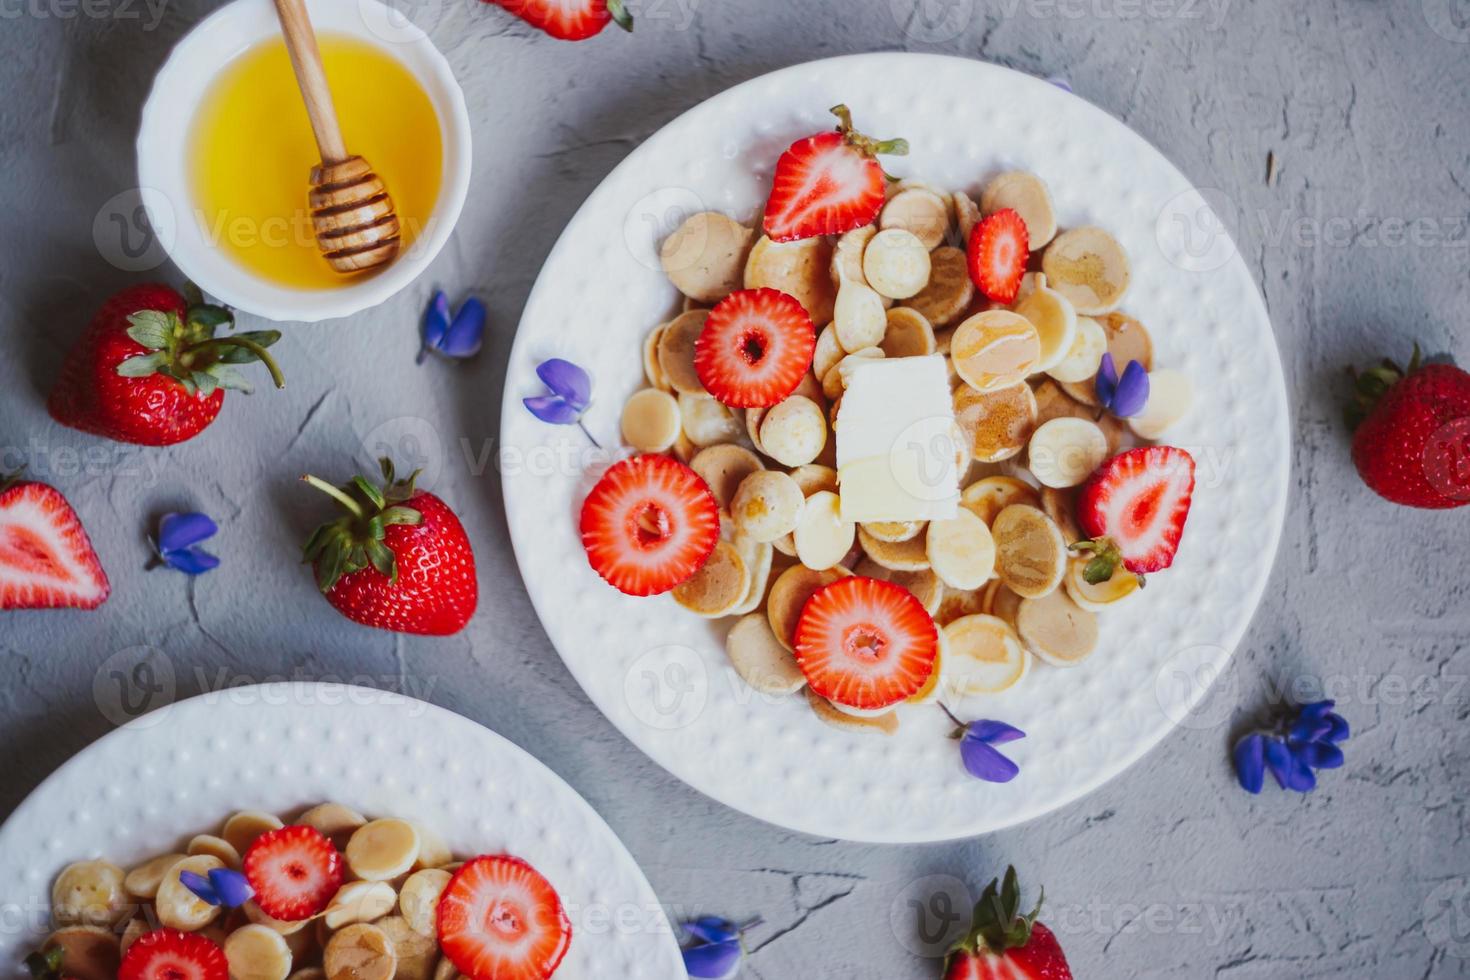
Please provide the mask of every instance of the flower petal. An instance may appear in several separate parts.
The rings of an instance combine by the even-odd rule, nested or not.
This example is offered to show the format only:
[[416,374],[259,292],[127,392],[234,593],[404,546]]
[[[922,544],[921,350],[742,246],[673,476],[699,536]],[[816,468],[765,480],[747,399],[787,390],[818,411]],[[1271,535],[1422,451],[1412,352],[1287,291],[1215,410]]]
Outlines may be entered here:
[[1149,374],[1138,360],[1130,360],[1117,384],[1112,401],[1111,410],[1115,416],[1123,418],[1134,416],[1143,410],[1149,398]]
[[1239,783],[1243,789],[1253,794],[1259,794],[1263,788],[1265,772],[1265,737],[1259,733],[1253,733],[1238,741],[1233,752],[1233,759]]
[[1311,768],[1299,753],[1292,753],[1290,757],[1290,764],[1288,772],[1287,788],[1305,793],[1315,788],[1316,784],[1316,777]]
[[1109,351],[1102,356],[1095,380],[1095,391],[1099,401],[1105,409],[1111,407],[1119,379],[1114,359]]
[[1326,716],[1335,706],[1335,701],[1331,699],[1326,699],[1301,705],[1298,711],[1300,717],[1321,718]]
[[537,375],[553,393],[560,396],[578,412],[582,411],[590,404],[591,392],[591,380],[586,371],[577,365],[562,359],[554,358],[538,364]]
[[737,925],[729,920],[714,916],[703,916],[682,923],[683,929],[703,943],[720,943],[739,938],[740,933]]
[[426,348],[438,349],[444,338],[449,326],[449,309],[446,294],[441,290],[433,294],[423,316],[423,343]]
[[163,552],[162,559],[168,567],[192,576],[198,575],[218,567],[220,560],[217,556],[196,548],[183,549]]
[[546,395],[523,399],[523,404],[539,420],[553,424],[575,424],[582,414],[557,395]]
[[1348,722],[1341,716],[1335,713],[1329,713],[1326,718],[1330,725],[1330,729],[1324,737],[1327,742],[1337,743],[1350,738],[1350,728]]
[[1019,766],[986,743],[967,735],[960,740],[960,748],[963,762],[966,769],[972,776],[990,782],[1003,783],[1008,782],[1019,773]]
[[457,358],[466,358],[478,353],[481,348],[487,313],[485,305],[475,297],[466,299],[450,324],[439,348],[446,355]]
[[1332,725],[1327,719],[1307,716],[1303,715],[1289,727],[1288,736],[1290,740],[1298,742],[1311,742],[1324,737],[1331,731]]
[[243,905],[256,894],[242,873],[229,868],[217,868],[209,871],[208,879],[223,906],[237,908]]
[[691,978],[701,978],[701,980],[722,980],[733,976],[738,969],[742,954],[742,948],[738,938],[723,942],[709,943],[684,949],[682,953],[686,971]]
[[165,552],[186,548],[214,536],[218,530],[216,523],[203,513],[168,513],[161,517],[157,544],[160,551]]
[[988,745],[1003,744],[1026,737],[1024,732],[1003,722],[992,720],[977,720],[966,726],[966,736],[977,739]]
[[220,898],[208,879],[204,876],[188,870],[182,870],[179,874],[180,883],[202,901],[212,906],[219,906],[221,902]]
[[1306,743],[1299,749],[1299,756],[1305,764],[1314,769],[1333,769],[1341,767],[1345,760],[1342,750],[1332,743],[1323,741]]
[[1281,788],[1285,789],[1289,788],[1290,772],[1292,765],[1291,755],[1285,743],[1279,739],[1263,736],[1265,761],[1267,767]]

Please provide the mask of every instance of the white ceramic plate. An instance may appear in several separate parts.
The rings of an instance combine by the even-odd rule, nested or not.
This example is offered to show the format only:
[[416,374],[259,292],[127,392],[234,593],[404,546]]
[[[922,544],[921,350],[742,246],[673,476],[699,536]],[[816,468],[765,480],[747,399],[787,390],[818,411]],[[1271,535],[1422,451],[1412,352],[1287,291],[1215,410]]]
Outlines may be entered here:
[[529,860],[557,889],[573,923],[573,940],[556,980],[611,976],[685,980],[682,962],[669,924],[649,884],[614,833],[576,792],[526,752],[466,718],[402,695],[343,685],[284,683],[210,693],[161,709],[109,734],[70,760],[33,792],[0,828],[0,976],[17,975],[20,960],[46,933],[51,881],[71,861],[102,856],[124,866],[178,846],[197,833],[213,833],[225,817],[242,808],[287,815],[320,801],[340,801],[370,816],[400,816],[421,821],[439,832],[456,855],[508,852]]
[[[742,84],[685,113],[637,148],[587,200],[555,246],[530,297],[511,356],[501,429],[507,516],[526,587],[552,640],[593,701],[638,747],[695,788],[750,815],[813,834],[871,841],[914,842],[967,836],[1016,824],[1064,805],[1114,777],[1180,724],[1213,725],[1224,721],[1219,697],[1195,711],[1245,630],[1266,583],[1282,527],[1288,480],[1288,411],[1283,375],[1266,311],[1250,275],[1201,196],[1164,157],[1111,116],[1050,84],[996,66],[933,55],[894,53],[846,57],[794,67]],[[617,594],[591,571],[579,542],[576,515],[601,465],[579,432],[532,419],[518,400],[540,390],[533,366],[550,355],[564,356],[595,371],[595,402],[586,424],[605,444],[616,445],[621,404],[642,384],[640,338],[677,309],[678,297],[657,267],[656,246],[691,210],[716,209],[750,221],[763,204],[775,160],[790,141],[833,126],[828,107],[848,103],[861,130],[878,138],[907,137],[912,155],[883,161],[890,172],[977,194],[987,177],[1012,167],[1036,171],[1050,184],[1062,227],[1096,224],[1112,231],[1129,251],[1135,275],[1123,308],[1147,324],[1156,343],[1156,364],[1182,368],[1196,383],[1196,410],[1169,438],[1196,454],[1198,486],[1179,558],[1171,570],[1152,576],[1146,592],[1103,617],[1102,647],[1087,663],[1067,671],[1038,665],[1021,685],[1000,696],[955,707],[968,717],[995,717],[1022,728],[1030,737],[1005,747],[1022,772],[1006,786],[968,779],[938,708],[905,709],[896,737],[843,733],[817,722],[802,698],[772,700],[753,694],[732,674],[723,651],[724,627],[688,615],[669,598],[635,599]]]

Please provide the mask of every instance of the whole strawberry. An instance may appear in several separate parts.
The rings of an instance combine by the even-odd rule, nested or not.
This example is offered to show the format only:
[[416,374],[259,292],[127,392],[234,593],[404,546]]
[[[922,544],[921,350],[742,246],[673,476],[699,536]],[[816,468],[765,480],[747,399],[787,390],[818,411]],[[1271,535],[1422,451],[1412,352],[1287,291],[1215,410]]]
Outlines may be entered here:
[[944,975],[945,980],[987,980],[1004,976],[1013,980],[1071,980],[1072,974],[1055,935],[1044,925],[1036,921],[1044,896],[1044,891],[1029,914],[1020,914],[1020,893],[1015,867],[1008,867],[1003,886],[996,879],[990,882],[976,906],[971,930],[950,952]]
[[414,488],[416,472],[404,480],[396,480],[391,460],[380,460],[384,485],[379,488],[360,475],[341,488],[309,475],[302,479],[335,498],[347,512],[339,520],[319,526],[304,545],[304,560],[313,564],[319,587],[327,599],[344,616],[363,625],[404,633],[446,635],[461,631],[477,607],[476,568],[470,542],[458,518],[438,496]]
[[1373,492],[1394,503],[1423,508],[1454,508],[1470,503],[1470,374],[1451,364],[1438,363],[1421,366],[1417,344],[1406,371],[1389,360],[1355,376],[1355,400],[1346,413],[1353,431],[1352,458],[1361,477]]
[[109,297],[68,355],[47,403],[51,416],[64,425],[123,442],[154,446],[171,445],[190,439],[211,424],[221,411],[225,389],[250,390],[250,385],[234,365],[258,360],[265,363],[277,388],[285,385],[277,367],[265,349],[281,337],[278,330],[247,332],[215,338],[218,327],[234,325],[231,313],[222,307],[187,300],[183,294],[163,284],[145,284],[127,288]]

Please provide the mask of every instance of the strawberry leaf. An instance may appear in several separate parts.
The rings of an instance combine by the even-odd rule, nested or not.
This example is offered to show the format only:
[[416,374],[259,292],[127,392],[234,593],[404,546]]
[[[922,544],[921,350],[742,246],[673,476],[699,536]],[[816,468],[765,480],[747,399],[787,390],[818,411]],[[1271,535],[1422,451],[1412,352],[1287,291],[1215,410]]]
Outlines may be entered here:
[[142,310],[128,317],[129,327],[126,331],[129,337],[149,350],[160,351],[166,349],[173,339],[175,320],[170,314],[156,310]]
[[221,363],[216,363],[207,368],[203,373],[213,378],[220,389],[237,390],[247,394],[253,392],[253,386],[243,374],[231,366]]
[[145,377],[158,372],[160,368],[164,366],[167,360],[167,354],[161,350],[151,354],[131,357],[124,360],[116,367],[116,372],[119,376],[128,377]]
[[198,390],[199,394],[205,397],[211,396],[219,387],[218,378],[204,370],[192,372],[191,379]]
[[[241,364],[259,361],[259,356],[253,351],[243,346],[223,346],[218,351],[217,360],[224,363]],[[280,339],[282,332],[273,330],[243,332],[234,335],[235,339],[250,341],[261,347],[269,347]]]

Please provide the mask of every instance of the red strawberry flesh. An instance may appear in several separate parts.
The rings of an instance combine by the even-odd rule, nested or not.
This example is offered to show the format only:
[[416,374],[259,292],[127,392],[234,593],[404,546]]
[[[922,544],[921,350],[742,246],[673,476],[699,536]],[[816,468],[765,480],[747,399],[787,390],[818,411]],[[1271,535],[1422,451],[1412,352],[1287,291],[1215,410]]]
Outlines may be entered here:
[[592,568],[614,587],[629,595],[645,596],[666,592],[693,576],[709,557],[719,539],[720,523],[717,503],[705,482],[690,468],[668,457],[650,454],[619,461],[603,475],[583,504],[579,530]]
[[883,206],[887,179],[875,156],[879,153],[906,154],[908,145],[901,140],[875,141],[854,132],[846,106],[836,106],[832,111],[842,121],[838,131],[819,134],[794,142],[778,160],[764,214],[763,227],[767,236],[777,243],[840,233],[872,223]]
[[436,915],[438,940],[443,953],[463,976],[480,980],[547,980],[556,970],[571,944],[572,926],[556,892],[548,880],[522,859],[504,855],[474,857],[455,872],[441,896]]
[[719,302],[710,312],[704,328],[696,343],[694,367],[705,388],[721,403],[735,407],[770,407],[792,394],[810,367],[815,345],[815,333],[809,316],[796,298],[773,288],[738,290]]
[[294,825],[267,832],[256,839],[244,856],[242,868],[247,881],[254,890],[256,903],[266,914],[283,921],[297,921],[309,918],[325,909],[345,878],[342,856],[326,837],[312,827]]
[[1155,572],[1171,566],[1178,548],[1193,497],[1195,463],[1187,451],[1173,447],[1154,446],[1131,449],[1104,462],[1083,486],[1078,499],[1078,523],[1092,539],[1108,539],[1120,550],[1124,567],[1135,573]]
[[938,632],[930,615],[909,591],[891,583],[861,576],[848,576],[826,585],[811,596],[801,611],[795,638],[795,656],[814,693],[838,704],[862,710],[876,710],[896,704],[918,692],[931,676],[938,647]]
[[968,269],[973,283],[990,301],[1008,304],[1015,302],[1029,257],[1029,236],[1024,222],[1015,210],[1001,209],[983,218],[972,230],[967,250]]
[[0,609],[21,609],[69,607],[91,609],[101,604],[110,595],[110,585],[78,516],[58,490],[36,482],[16,482],[0,489]]
[[145,934],[134,941],[123,956],[117,974],[118,980],[229,980],[228,962],[222,948],[207,937],[170,928],[160,928]]
[[601,32],[610,21],[615,21],[626,30],[632,30],[632,18],[627,12],[622,0],[493,0],[500,6],[553,37],[561,40],[578,41],[587,39]]

